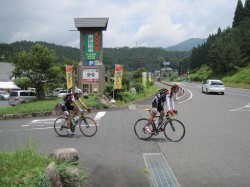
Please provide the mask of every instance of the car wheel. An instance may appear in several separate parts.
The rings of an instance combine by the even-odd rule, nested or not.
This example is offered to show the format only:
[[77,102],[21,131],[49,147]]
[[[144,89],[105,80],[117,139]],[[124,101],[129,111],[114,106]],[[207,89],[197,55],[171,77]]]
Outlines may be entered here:
[[208,94],[208,89],[206,87],[206,94]]
[[1,96],[1,100],[4,100],[3,96],[2,98]]
[[220,93],[223,95],[224,95],[224,92]]

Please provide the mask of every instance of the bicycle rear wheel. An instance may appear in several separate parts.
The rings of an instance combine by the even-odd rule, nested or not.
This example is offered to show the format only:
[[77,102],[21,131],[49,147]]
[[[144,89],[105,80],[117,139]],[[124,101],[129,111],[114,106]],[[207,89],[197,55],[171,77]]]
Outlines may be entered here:
[[[153,135],[154,134],[149,134],[145,129],[146,125],[148,121],[146,118],[142,118],[138,120],[137,120],[134,126],[134,131],[136,135],[139,139],[146,140],[152,137]],[[152,125],[149,126],[149,127],[151,131],[153,131],[152,129]]]
[[63,117],[60,117],[56,119],[54,123],[54,129],[56,133],[60,136],[68,136],[67,127],[67,118]]
[[79,126],[80,130],[82,133],[84,135],[88,137],[94,136],[96,134],[97,130],[97,125],[95,121],[91,118],[90,117],[86,117],[80,120],[82,121],[79,122]]
[[182,140],[185,135],[185,127],[182,122],[176,119],[170,119],[164,126],[164,134],[167,139],[172,142],[177,142],[181,140]]

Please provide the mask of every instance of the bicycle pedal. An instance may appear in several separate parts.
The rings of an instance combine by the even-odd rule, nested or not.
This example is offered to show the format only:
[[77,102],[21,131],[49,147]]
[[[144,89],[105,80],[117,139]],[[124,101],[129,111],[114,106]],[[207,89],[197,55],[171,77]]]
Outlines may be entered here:
[[156,136],[160,133],[158,131],[154,131],[153,134],[154,135]]

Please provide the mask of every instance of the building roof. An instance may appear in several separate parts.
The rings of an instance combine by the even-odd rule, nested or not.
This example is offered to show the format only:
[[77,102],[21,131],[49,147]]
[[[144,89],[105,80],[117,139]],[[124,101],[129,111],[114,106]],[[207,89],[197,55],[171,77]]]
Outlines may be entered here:
[[13,82],[0,82],[0,90],[5,89],[21,89]]
[[78,30],[86,29],[91,28],[99,28],[103,30],[106,30],[107,29],[108,19],[110,18],[74,18],[75,26]]
[[7,81],[11,80],[12,71],[14,70],[14,66],[10,63],[4,62],[0,62],[0,81]]

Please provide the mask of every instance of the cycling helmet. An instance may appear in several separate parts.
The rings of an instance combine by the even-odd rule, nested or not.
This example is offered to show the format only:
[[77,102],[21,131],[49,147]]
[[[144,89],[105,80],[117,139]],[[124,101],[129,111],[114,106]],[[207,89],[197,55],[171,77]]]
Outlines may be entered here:
[[174,83],[172,87],[173,88],[179,88],[179,84],[175,83]]
[[81,89],[77,89],[73,92],[76,94],[81,94],[82,93]]
[[174,83],[171,89],[173,92],[177,93],[178,92],[180,87],[179,84],[175,83]]

